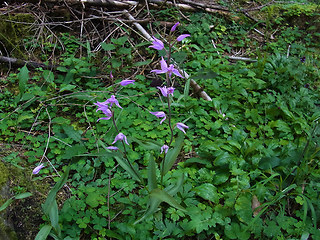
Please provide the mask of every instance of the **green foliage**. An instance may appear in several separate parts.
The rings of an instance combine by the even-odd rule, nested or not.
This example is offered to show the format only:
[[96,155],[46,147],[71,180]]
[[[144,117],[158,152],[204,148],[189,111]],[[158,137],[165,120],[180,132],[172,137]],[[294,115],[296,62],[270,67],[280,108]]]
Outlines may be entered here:
[[[78,40],[66,34],[63,39],[66,52],[57,73],[40,69],[30,74],[25,66],[16,74],[11,74],[7,79],[3,79],[0,97],[0,142],[17,143],[24,145],[24,154],[8,155],[3,159],[19,166],[26,159],[27,164],[34,165],[46,150],[46,156],[60,173],[70,163],[71,196],[66,199],[60,209],[56,199],[57,193],[67,179],[66,172],[51,191],[44,205],[46,222],[35,239],[45,239],[49,236],[58,239],[103,239],[107,238],[124,239],[187,239],[196,237],[200,239],[319,239],[319,162],[320,156],[319,103],[319,58],[311,21],[306,31],[298,26],[279,26],[279,31],[271,39],[268,31],[274,26],[283,22],[284,18],[274,22],[269,19],[263,44],[254,38],[252,32],[257,25],[242,18],[238,21],[200,13],[189,15],[191,23],[184,23],[181,31],[191,32],[191,36],[181,47],[182,53],[173,55],[176,61],[183,63],[191,77],[212,97],[212,102],[204,101],[192,92],[188,82],[177,86],[172,104],[174,121],[178,122],[187,117],[189,129],[186,136],[179,135],[174,128],[174,146],[164,158],[159,153],[161,145],[170,140],[169,129],[165,124],[159,125],[148,111],[156,111],[162,106],[155,89],[149,87],[148,78],[142,75],[136,75],[137,82],[122,89],[120,97],[122,109],[116,109],[118,127],[127,134],[130,145],[127,150],[128,159],[106,148],[113,142],[116,132],[109,121],[95,122],[101,115],[95,112],[94,102],[104,100],[114,92],[108,83],[97,76],[102,68],[104,73],[113,70],[115,83],[123,79],[123,74],[132,73],[132,67],[148,67],[150,60],[134,61],[136,52],[131,45],[127,35],[101,44],[104,56],[102,65],[96,66],[89,56],[80,58],[75,55],[79,46]],[[234,54],[237,49],[245,49],[248,57],[257,58],[254,63],[233,62],[222,56]],[[300,6],[295,13],[293,7],[284,11],[284,17],[308,15],[307,7]],[[177,9],[166,9],[155,14],[172,18],[177,17]],[[46,175],[52,174],[51,168],[44,168],[35,180],[40,180]],[[138,51],[144,52],[148,42],[136,45]],[[47,52],[52,51],[52,46],[47,42]],[[305,55],[305,62],[300,60]]]

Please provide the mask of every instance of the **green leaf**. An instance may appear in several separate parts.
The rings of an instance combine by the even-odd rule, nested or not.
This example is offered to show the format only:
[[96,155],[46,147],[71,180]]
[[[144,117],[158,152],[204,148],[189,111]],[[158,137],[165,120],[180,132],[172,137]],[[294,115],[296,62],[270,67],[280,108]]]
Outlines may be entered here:
[[0,212],[6,209],[6,208],[15,200],[11,198],[7,200],[0,208]]
[[35,240],[46,240],[52,228],[52,226],[48,225],[46,225],[42,227],[38,233],[35,238]]
[[62,188],[67,181],[69,173],[70,167],[69,165],[66,170],[59,180],[51,190],[48,195],[46,200],[42,207],[45,213],[45,214],[49,216],[49,212],[51,211],[51,207],[53,206],[56,196],[57,192]]
[[114,156],[117,161],[122,168],[128,172],[130,176],[134,178],[136,180],[140,182],[143,182],[143,180],[141,176],[137,171],[138,170],[132,169],[132,167],[126,162],[127,161],[118,156]]
[[169,194],[173,196],[181,189],[184,182],[184,174],[182,173],[179,179],[176,183],[175,185],[172,185],[168,187],[165,189],[168,193]]
[[58,206],[56,200],[54,200],[51,205],[48,212],[50,221],[52,226],[54,229],[58,234],[59,236],[61,233],[61,231],[59,223],[59,217]]
[[152,191],[152,190],[157,188],[156,171],[156,166],[155,161],[153,156],[150,156],[148,168],[148,182],[149,190]]
[[16,199],[21,199],[29,197],[33,195],[33,194],[29,192],[26,192],[24,193],[19,194],[13,197]]
[[184,212],[186,212],[185,208],[184,208],[170,195],[165,191],[163,190],[157,189],[155,189],[151,191],[150,196],[152,198],[158,199],[161,202],[165,202],[172,206]]
[[141,61],[133,63],[132,67],[133,66],[137,66],[136,67],[147,65],[149,65],[152,61],[151,60],[147,60],[145,61]]
[[21,68],[19,74],[18,73],[19,87],[20,95],[21,97],[24,93],[26,88],[26,85],[29,79],[29,71],[26,65],[25,66]]
[[102,45],[101,46],[103,50],[108,51],[114,50],[116,48],[114,44],[108,44],[104,42],[100,44]]
[[277,157],[265,157],[261,159],[259,163],[259,168],[263,170],[267,170],[271,169],[280,165],[281,159]]
[[132,141],[137,143],[147,150],[151,150],[160,151],[160,149],[162,145],[159,143],[155,141],[151,140],[145,141],[147,140],[140,140],[134,137],[128,137],[128,139],[130,139]]
[[60,91],[58,92],[69,91],[73,89],[77,87],[75,85],[67,84],[62,84],[60,87]]
[[208,200],[215,203],[218,203],[220,198],[216,188],[213,184],[209,183],[205,183],[193,189],[197,194],[197,195],[206,200]]
[[111,37],[111,41],[115,44],[119,45],[123,45],[128,39],[128,36],[122,36],[124,37],[120,37],[116,39],[112,38]]
[[[149,194],[149,198],[148,207],[146,211],[142,217],[133,224],[135,225],[140,222],[143,221],[143,220],[157,211],[159,205],[160,205],[161,202],[162,201],[157,198],[150,195]],[[156,190],[155,188],[154,190]]]
[[178,203],[176,201],[173,197],[169,195],[166,191],[158,189],[154,189],[150,192],[149,196],[150,198],[149,199],[148,208],[143,216],[133,224],[136,224],[142,221],[149,216],[156,212],[161,202],[165,202],[174,207],[182,211],[186,212],[186,210]]
[[62,127],[65,133],[66,134],[71,138],[77,142],[80,142],[82,137],[81,136],[80,132],[76,130],[71,126],[67,125],[62,125]]
[[169,150],[165,157],[166,158],[162,161],[165,161],[164,164],[160,164],[165,167],[162,170],[163,177],[170,169],[171,169],[175,162],[180,152],[183,145],[184,135],[181,131],[176,139],[174,148]]

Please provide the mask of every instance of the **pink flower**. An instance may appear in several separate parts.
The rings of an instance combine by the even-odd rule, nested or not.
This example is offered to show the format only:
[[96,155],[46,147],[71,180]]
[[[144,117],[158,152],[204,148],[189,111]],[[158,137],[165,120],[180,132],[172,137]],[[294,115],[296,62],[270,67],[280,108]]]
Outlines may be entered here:
[[154,115],[158,118],[163,118],[160,122],[161,125],[162,123],[166,118],[166,114],[162,111],[158,112],[149,112]]
[[161,147],[161,152],[160,153],[161,155],[164,151],[166,155],[167,154],[169,147],[170,146],[164,145]]
[[161,92],[164,97],[167,97],[168,95],[168,94],[173,96],[174,90],[176,88],[171,87],[167,88],[166,86],[162,87],[157,87]]
[[164,45],[162,41],[158,39],[153,36],[151,37],[155,40],[151,43],[154,44],[148,47],[153,48],[157,50],[161,50],[164,49]]
[[34,174],[38,174],[40,171],[44,166],[45,165],[41,164],[35,168],[34,169],[32,173]]
[[126,137],[123,133],[119,133],[115,138],[114,142],[111,144],[115,144],[117,141],[121,140],[119,141],[123,141],[128,145],[130,144],[127,142],[127,138]]
[[155,72],[157,74],[167,73],[167,71],[170,77],[171,77],[172,73],[179,77],[184,78],[179,72],[177,69],[175,69],[173,64],[170,64],[168,68],[168,66],[166,62],[163,58],[163,56],[160,62],[161,66],[161,70],[155,69],[157,70],[153,70],[150,72]]
[[178,22],[174,24],[171,29],[171,32],[175,31],[177,27],[180,23]]
[[185,134],[186,134],[185,130],[183,129],[186,128],[188,129],[189,127],[183,123],[178,123],[177,122],[176,127],[180,130]]
[[123,80],[119,83],[121,86],[125,86],[129,84],[134,84],[135,80]]
[[179,36],[178,35],[177,41],[182,41],[184,38],[189,37],[190,37],[190,34],[183,34]]

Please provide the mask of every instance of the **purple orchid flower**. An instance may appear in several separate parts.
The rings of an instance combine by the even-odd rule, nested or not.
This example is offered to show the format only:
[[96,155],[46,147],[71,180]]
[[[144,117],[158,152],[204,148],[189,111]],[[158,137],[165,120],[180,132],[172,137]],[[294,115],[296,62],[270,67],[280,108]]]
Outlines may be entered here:
[[157,70],[153,70],[150,72],[155,72],[157,74],[167,73],[168,71],[169,77],[171,77],[172,73],[179,77],[184,78],[179,72],[177,69],[175,69],[173,64],[170,64],[168,68],[168,66],[166,62],[162,56],[162,58],[160,62],[161,66],[161,70],[155,69]]
[[114,95],[111,95],[111,97],[105,101],[109,104],[110,104],[110,106],[111,108],[113,104],[114,104],[120,108],[122,108],[119,104],[118,100],[116,99]]
[[163,118],[160,122],[161,125],[162,123],[166,118],[166,114],[162,111],[158,112],[149,112],[158,118]]
[[128,145],[130,144],[127,142],[127,138],[126,137],[123,133],[119,133],[115,138],[114,142],[111,144],[115,144],[117,141],[121,140],[119,141],[123,141]]
[[164,49],[164,45],[162,41],[158,39],[153,36],[151,37],[155,40],[152,42],[152,45],[148,47],[153,48],[157,50],[160,50]]
[[183,123],[178,123],[177,122],[176,127],[180,130],[185,134],[186,134],[185,130],[183,129],[187,128],[188,130],[189,127]]
[[99,118],[97,121],[97,122],[101,120],[107,120],[111,119],[113,115],[111,110],[109,109],[103,109],[102,112],[107,116],[105,117]]
[[171,32],[175,31],[177,27],[180,23],[178,22],[174,24],[171,29]]
[[192,36],[189,34],[183,34],[179,36],[178,35],[177,41],[182,41],[184,38]]
[[161,152],[160,153],[161,155],[164,151],[166,155],[167,154],[169,147],[170,146],[164,145],[161,147]]
[[168,95],[168,94],[173,96],[174,90],[176,88],[171,87],[167,88],[166,86],[162,87],[157,87],[161,92],[164,97],[167,97]]
[[134,84],[135,80],[123,80],[119,83],[121,86],[125,86],[129,84]]
[[96,111],[96,112],[100,110],[103,111],[107,110],[109,108],[108,104],[108,100],[104,102],[98,102],[93,104],[99,107],[98,108]]
[[43,164],[38,165],[40,166],[35,167],[32,173],[34,174],[38,174],[40,171],[44,166]]

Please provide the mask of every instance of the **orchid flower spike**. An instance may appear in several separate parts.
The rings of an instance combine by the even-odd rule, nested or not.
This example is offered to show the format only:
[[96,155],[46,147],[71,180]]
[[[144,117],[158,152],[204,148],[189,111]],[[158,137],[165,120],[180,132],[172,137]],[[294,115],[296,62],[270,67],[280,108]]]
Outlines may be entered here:
[[157,50],[161,50],[164,49],[164,45],[162,41],[153,36],[151,37],[155,40],[152,41],[152,45],[148,46],[151,48],[153,48]]
[[119,133],[115,138],[114,142],[111,144],[115,144],[117,141],[121,140],[119,141],[123,141],[128,145],[130,144],[127,142],[127,138],[126,137],[123,133]]
[[180,76],[178,77],[184,78],[177,69],[175,69],[173,64],[170,64],[168,68],[168,66],[166,62],[162,56],[161,62],[160,60],[161,70],[156,69],[151,71],[151,72],[155,72],[157,74],[168,73],[169,75],[169,77],[171,77],[172,73],[177,76]]
[[35,168],[34,169],[32,173],[34,174],[38,174],[43,167],[44,169],[44,164],[41,164]]
[[189,127],[183,123],[178,123],[177,122],[176,127],[180,130],[185,134],[186,134],[185,130],[183,129],[187,128],[188,130]]
[[158,118],[163,118],[160,122],[161,125],[162,123],[166,118],[166,114],[162,111],[158,112],[149,112]]

